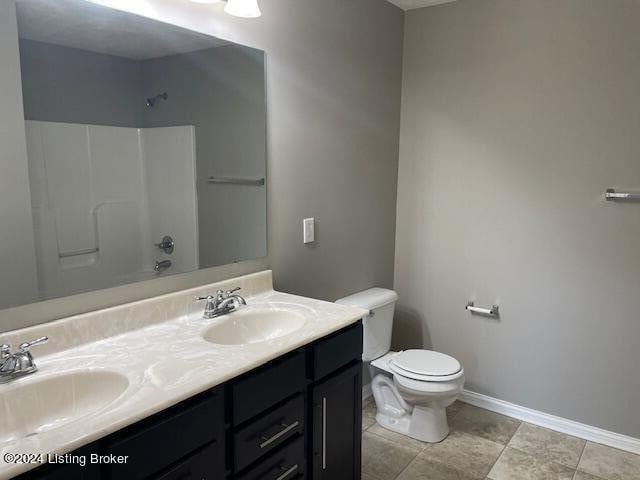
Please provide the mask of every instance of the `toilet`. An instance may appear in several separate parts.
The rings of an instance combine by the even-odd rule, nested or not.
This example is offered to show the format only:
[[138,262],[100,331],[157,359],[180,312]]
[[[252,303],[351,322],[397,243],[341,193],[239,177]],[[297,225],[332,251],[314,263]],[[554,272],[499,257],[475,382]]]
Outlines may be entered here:
[[439,442],[446,438],[449,432],[446,414],[446,407],[453,403],[462,391],[464,383],[464,370],[456,359],[448,355],[428,350],[414,349],[397,352],[390,351],[394,309],[398,296],[395,291],[379,288],[374,288],[340,299],[336,303],[368,309],[371,313],[363,319],[363,360],[369,367],[372,379],[371,386],[377,409],[376,422],[385,428],[425,442]]

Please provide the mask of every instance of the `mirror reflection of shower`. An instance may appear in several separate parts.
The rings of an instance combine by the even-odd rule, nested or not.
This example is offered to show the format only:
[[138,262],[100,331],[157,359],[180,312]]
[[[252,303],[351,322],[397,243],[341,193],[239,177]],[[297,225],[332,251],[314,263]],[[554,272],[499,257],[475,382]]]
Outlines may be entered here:
[[157,96],[147,98],[146,101],[146,106],[153,109],[157,101],[161,99],[166,101],[168,99],[168,95],[166,91],[162,93],[155,95]]

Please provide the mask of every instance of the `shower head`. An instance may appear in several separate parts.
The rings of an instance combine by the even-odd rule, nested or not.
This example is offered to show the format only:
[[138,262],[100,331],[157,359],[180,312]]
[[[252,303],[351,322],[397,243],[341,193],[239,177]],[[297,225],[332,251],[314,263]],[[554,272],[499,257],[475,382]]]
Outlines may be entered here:
[[146,106],[150,108],[154,107],[156,102],[158,99],[167,100],[169,95],[165,92],[152,97],[146,99]]

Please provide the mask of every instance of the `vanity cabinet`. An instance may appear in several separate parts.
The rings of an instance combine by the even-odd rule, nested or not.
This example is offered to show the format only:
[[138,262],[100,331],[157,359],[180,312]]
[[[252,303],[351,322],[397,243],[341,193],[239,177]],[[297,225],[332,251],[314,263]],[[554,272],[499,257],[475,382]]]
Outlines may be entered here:
[[246,426],[239,429],[233,434],[233,471],[241,471],[257,460],[282,446],[291,439],[303,436],[305,429],[305,399],[303,394],[298,394],[293,398],[277,408],[262,415],[255,421]]
[[314,480],[349,480],[360,478],[361,460],[361,431],[362,419],[361,415],[362,393],[362,368],[359,362],[341,372],[312,387],[313,420],[312,445],[313,456],[312,461],[313,476]]
[[127,457],[126,463],[89,464],[85,466],[49,464],[21,475],[19,479],[58,480],[224,480],[360,480],[362,354],[362,325],[358,323],[289,353],[237,378],[198,395],[70,454],[84,456],[89,460],[91,453],[112,458]]
[[307,382],[306,375],[306,362],[304,348],[287,355],[283,358],[277,359],[238,379],[231,381],[229,388],[231,392],[232,421],[234,425],[239,425],[287,398],[304,391]]
[[[220,453],[215,444],[210,444],[169,468],[164,472],[152,477],[155,480],[210,480],[221,479],[225,477],[224,462],[220,457]],[[145,478],[143,477],[127,477],[123,476],[113,478]]]
[[[122,431],[112,435],[103,441],[103,450],[106,455],[123,458],[127,457],[126,463],[112,463],[103,466],[108,480],[147,478],[152,477],[171,465],[179,463],[178,471],[203,471],[212,478],[222,478],[225,474],[225,419],[224,388],[215,388],[156,415]],[[170,468],[168,472],[155,476],[162,479],[179,478],[191,478],[185,474],[176,478],[175,468]],[[201,467],[203,454],[208,458],[208,469]],[[201,475],[192,477],[199,480],[206,477]]]
[[236,480],[275,480],[306,479],[311,478],[306,473],[305,445],[304,438],[299,438],[276,452],[265,460],[241,474],[236,476]]
[[[81,468],[77,464],[62,465],[47,464],[37,469],[20,476],[20,479],[57,480],[92,480],[100,478],[100,467],[96,464],[88,464]],[[76,451],[72,454],[84,458],[88,458],[93,453],[97,453],[98,449],[96,444],[91,444]]]

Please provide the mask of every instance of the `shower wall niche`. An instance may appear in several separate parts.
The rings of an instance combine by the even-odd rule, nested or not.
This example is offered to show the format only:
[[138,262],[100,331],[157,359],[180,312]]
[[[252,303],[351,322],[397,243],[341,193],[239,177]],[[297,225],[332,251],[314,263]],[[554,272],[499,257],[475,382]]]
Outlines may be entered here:
[[[34,121],[26,121],[27,143],[38,275],[38,289],[41,297],[48,298],[112,286],[115,281],[122,284],[159,275],[154,269],[156,261],[171,260],[171,266],[166,271],[172,273],[188,272],[198,268],[197,200],[195,182],[195,135],[193,126],[146,128],[133,128]],[[170,235],[177,246],[170,256],[155,246],[165,235]]]

